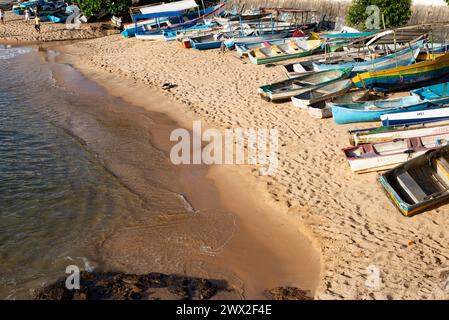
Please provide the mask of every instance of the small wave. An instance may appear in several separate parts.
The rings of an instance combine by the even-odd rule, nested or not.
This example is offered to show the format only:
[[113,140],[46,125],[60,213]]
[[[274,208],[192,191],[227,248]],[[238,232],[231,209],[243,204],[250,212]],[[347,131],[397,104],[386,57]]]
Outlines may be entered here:
[[20,55],[29,53],[33,51],[33,49],[32,48],[24,47],[14,47],[7,45],[3,45],[5,46],[0,46],[0,60],[6,60],[14,58]]

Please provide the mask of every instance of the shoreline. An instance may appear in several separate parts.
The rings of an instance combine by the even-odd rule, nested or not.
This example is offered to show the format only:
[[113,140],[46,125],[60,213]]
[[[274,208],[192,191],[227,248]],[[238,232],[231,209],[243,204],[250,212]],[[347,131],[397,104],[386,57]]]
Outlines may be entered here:
[[[234,235],[213,261],[220,269],[228,265],[238,277],[244,280],[251,279],[243,292],[244,298],[264,298],[263,291],[282,286],[297,287],[302,290],[309,290],[313,295],[318,285],[320,270],[320,258],[317,244],[304,234],[304,230],[298,222],[289,218],[279,206],[267,205],[272,201],[266,196],[262,207],[260,203],[261,197],[264,193],[261,186],[252,181],[245,169],[238,169],[211,167],[199,170],[186,167],[179,170],[180,182],[187,191],[192,184],[196,187],[186,194],[187,201],[195,208],[200,207],[215,208],[219,211],[221,206],[236,215],[238,227]],[[181,127],[188,127],[186,112],[179,116],[184,107],[167,99],[152,89],[139,88],[130,82],[120,80],[115,82],[97,70],[88,69],[80,62],[67,57],[64,47],[57,47],[53,49],[64,53],[57,59],[74,67],[90,80],[98,84],[110,94],[123,99],[130,104],[144,109],[152,114],[156,112],[165,114],[171,119],[175,115],[175,123],[182,121]],[[164,124],[159,123],[151,134],[156,147],[167,154],[169,145],[167,142],[170,131],[179,125],[168,127]],[[287,242],[294,242],[290,250],[285,250],[282,238]],[[203,193],[213,195],[216,191],[218,198],[204,199]],[[236,194],[253,195],[249,198],[234,197]],[[142,96],[152,96],[151,101],[143,102]],[[268,240],[268,235],[278,237],[278,241]],[[257,191],[248,193],[248,189],[256,189]],[[205,169],[204,177],[198,176]],[[286,227],[285,223],[293,224]]]
[[[219,128],[246,127],[270,128],[277,127],[280,131],[280,152],[279,175],[272,177],[259,177],[256,171],[250,173],[252,179],[263,186],[263,193],[279,208],[288,212],[289,217],[304,226],[304,231],[319,245],[321,256],[320,282],[314,298],[321,299],[385,299],[448,298],[449,294],[445,289],[442,277],[449,268],[449,251],[439,240],[449,234],[446,229],[445,216],[449,209],[442,207],[411,219],[403,219],[376,185],[376,174],[354,176],[342,157],[339,149],[348,145],[346,130],[360,125],[337,125],[330,119],[319,120],[310,118],[305,112],[287,104],[271,104],[261,100],[257,94],[257,86],[284,79],[285,75],[280,65],[269,68],[251,65],[248,61],[237,59],[232,52],[223,53],[217,50],[201,51],[182,49],[174,43],[143,41],[112,36],[105,38],[82,42],[75,46],[69,46],[70,54],[81,59],[91,70],[99,70],[120,81],[125,79],[144,87],[150,87],[159,92],[166,98],[183,106],[180,110],[170,110],[182,118],[186,112],[205,120],[209,125]],[[378,287],[372,288],[365,284],[373,267],[379,268],[381,281]],[[178,86],[169,92],[158,89],[167,81]],[[428,261],[438,261],[430,266]],[[408,245],[412,239],[416,245]]]

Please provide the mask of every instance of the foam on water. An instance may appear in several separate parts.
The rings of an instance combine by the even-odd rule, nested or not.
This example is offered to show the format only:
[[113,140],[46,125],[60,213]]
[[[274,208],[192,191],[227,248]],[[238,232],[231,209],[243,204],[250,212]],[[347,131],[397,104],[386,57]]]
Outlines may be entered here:
[[8,60],[16,57],[20,55],[26,54],[32,52],[33,50],[32,48],[22,47],[13,47],[9,45],[0,45],[0,60]]

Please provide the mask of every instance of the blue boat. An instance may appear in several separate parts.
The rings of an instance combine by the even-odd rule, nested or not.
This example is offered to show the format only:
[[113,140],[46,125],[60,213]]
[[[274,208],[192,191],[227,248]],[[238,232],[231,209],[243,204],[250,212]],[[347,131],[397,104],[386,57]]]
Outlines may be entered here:
[[353,68],[352,70],[353,74],[376,70],[384,70],[396,67],[404,66],[408,66],[415,62],[423,45],[423,41],[419,41],[410,47],[391,54],[369,60],[355,61],[344,63],[322,63],[312,62],[313,70],[318,71],[345,68]]
[[215,23],[210,23],[206,24],[198,25],[188,28],[184,28],[177,30],[167,30],[163,32],[164,37],[165,41],[172,41],[176,40],[179,34],[188,33],[202,32],[206,32],[209,30],[207,29],[213,30],[213,28],[217,26],[216,25]]
[[[124,25],[124,29],[121,33],[122,36],[127,37],[133,37],[137,34],[143,35],[148,34],[150,37],[152,33],[156,34],[160,34],[160,38],[164,38],[164,32],[172,30],[173,31],[192,27],[202,22],[206,19],[212,17],[221,13],[224,9],[225,4],[223,3],[199,11],[196,13],[185,13],[185,10],[169,11],[154,12],[150,14],[138,14],[132,15],[133,22]],[[157,6],[160,7],[171,4],[162,4]],[[151,6],[154,10],[156,6]]]
[[425,110],[431,108],[439,108],[441,105],[449,103],[449,90],[447,90],[448,83],[444,83],[410,91],[410,96],[395,99],[391,99],[363,102],[365,103],[343,104],[338,104],[332,105],[332,112],[334,120],[337,124],[342,124],[360,122],[379,121],[382,115],[388,114],[408,112]]
[[223,40],[223,34],[209,34],[207,35],[194,37],[190,38],[191,47],[195,49],[201,50],[216,49],[220,48],[222,46]]

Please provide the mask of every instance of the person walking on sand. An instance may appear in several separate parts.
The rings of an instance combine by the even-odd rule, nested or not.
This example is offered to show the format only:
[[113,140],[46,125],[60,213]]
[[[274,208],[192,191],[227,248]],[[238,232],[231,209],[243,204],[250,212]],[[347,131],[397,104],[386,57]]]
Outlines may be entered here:
[[27,24],[30,22],[30,17],[31,13],[29,9],[27,9],[24,11],[25,21]]
[[41,32],[40,19],[38,15],[36,15],[35,18],[35,30],[39,33]]
[[5,21],[5,14],[2,8],[0,8],[0,23],[2,24],[6,24]]

